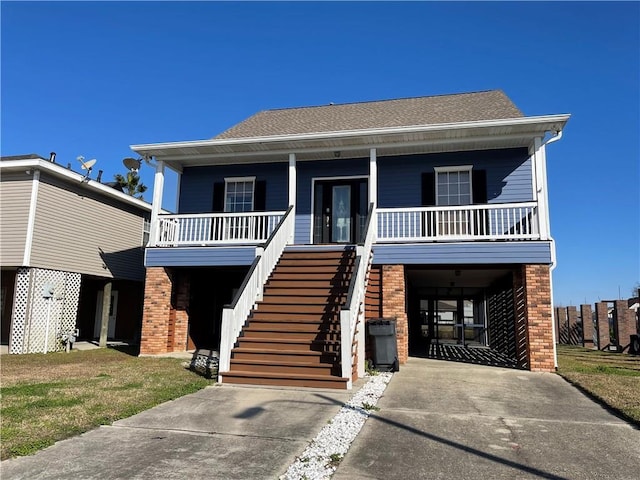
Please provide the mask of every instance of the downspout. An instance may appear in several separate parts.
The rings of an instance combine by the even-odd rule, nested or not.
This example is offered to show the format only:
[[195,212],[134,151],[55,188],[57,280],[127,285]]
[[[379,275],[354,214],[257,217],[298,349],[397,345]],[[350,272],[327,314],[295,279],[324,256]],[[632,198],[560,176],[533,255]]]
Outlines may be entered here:
[[[557,265],[557,261],[555,241],[549,233],[549,238],[551,241],[551,260],[550,275],[549,279],[550,283],[550,300],[551,306],[552,336],[554,359],[554,366],[557,372],[558,366],[556,340],[556,331],[555,326],[556,324],[554,304],[553,277],[553,273]],[[555,131],[555,135],[548,139],[548,140],[540,146],[545,147],[548,145],[561,139],[563,135],[563,130]],[[547,182],[546,159],[546,147],[542,163],[545,182]],[[546,189],[545,194],[548,200],[548,189]],[[550,221],[548,216],[549,226],[548,230],[550,234]],[[547,199],[547,209],[549,204]]]

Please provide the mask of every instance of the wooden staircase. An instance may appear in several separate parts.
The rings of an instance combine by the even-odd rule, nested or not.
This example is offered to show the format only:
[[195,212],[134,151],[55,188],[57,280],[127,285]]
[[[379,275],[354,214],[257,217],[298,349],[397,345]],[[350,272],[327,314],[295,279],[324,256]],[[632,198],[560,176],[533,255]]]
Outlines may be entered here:
[[221,373],[223,383],[332,388],[347,388],[348,378],[341,378],[340,349],[340,306],[345,302],[356,254],[353,246],[337,250],[286,250],[266,283],[262,299],[251,313],[231,353],[230,371]]

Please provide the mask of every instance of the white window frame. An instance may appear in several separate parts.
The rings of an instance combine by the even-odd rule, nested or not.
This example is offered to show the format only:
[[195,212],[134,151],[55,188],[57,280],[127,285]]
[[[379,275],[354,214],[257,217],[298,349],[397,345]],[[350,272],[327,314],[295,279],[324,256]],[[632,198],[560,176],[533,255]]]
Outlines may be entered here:
[[[143,215],[142,230],[142,247],[146,247],[150,241],[151,240],[150,235],[151,237],[151,222],[150,215]],[[147,241],[145,243],[145,236],[146,234],[146,239]]]
[[438,188],[439,184],[438,179],[438,174],[441,173],[464,172],[468,172],[469,176],[469,185],[470,187],[469,192],[470,200],[469,205],[473,205],[473,177],[472,173],[473,165],[458,165],[456,166],[452,166],[434,167],[435,175],[435,200],[436,206],[440,206],[439,199],[439,195]]
[[254,211],[255,207],[255,184],[256,176],[249,176],[245,177],[224,177],[225,184],[224,199],[223,211],[226,213],[241,213],[239,212],[229,212],[227,209],[227,201],[228,185],[231,183],[247,183],[251,182],[252,186],[251,208],[250,211]]

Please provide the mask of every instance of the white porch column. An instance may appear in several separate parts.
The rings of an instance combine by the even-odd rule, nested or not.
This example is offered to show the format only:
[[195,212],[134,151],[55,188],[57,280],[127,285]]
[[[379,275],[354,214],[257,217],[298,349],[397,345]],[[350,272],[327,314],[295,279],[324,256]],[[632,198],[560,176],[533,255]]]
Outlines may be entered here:
[[296,205],[296,185],[297,181],[296,164],[296,157],[295,153],[290,153],[289,156],[288,182],[288,205]]
[[534,139],[534,149],[533,162],[534,171],[535,199],[538,204],[538,215],[541,240],[548,240],[550,233],[547,187],[546,172],[546,160],[545,149],[540,136]]
[[369,203],[373,203],[375,208],[377,205],[377,152],[375,148],[370,149],[369,170]]
[[157,161],[155,174],[151,216],[151,220],[150,239],[149,246],[156,246],[158,239],[158,215],[162,208],[162,204],[164,180],[164,161]]

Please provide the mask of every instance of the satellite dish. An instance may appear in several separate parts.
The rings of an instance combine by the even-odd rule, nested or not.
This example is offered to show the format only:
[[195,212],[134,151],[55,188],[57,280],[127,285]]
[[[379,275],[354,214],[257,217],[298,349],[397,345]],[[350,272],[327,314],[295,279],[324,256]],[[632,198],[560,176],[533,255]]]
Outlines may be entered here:
[[83,162],[81,168],[84,170],[91,170],[93,166],[96,162],[98,160],[94,159],[93,159],[86,162]]
[[85,162],[83,156],[78,156],[77,159],[81,164],[81,168],[84,170],[91,170],[91,169],[96,162],[96,159],[88,160],[90,161]]
[[141,160],[139,159],[135,159],[130,157],[126,157],[128,158],[123,159],[123,163],[126,168],[131,171],[137,172],[140,168],[141,164]]

